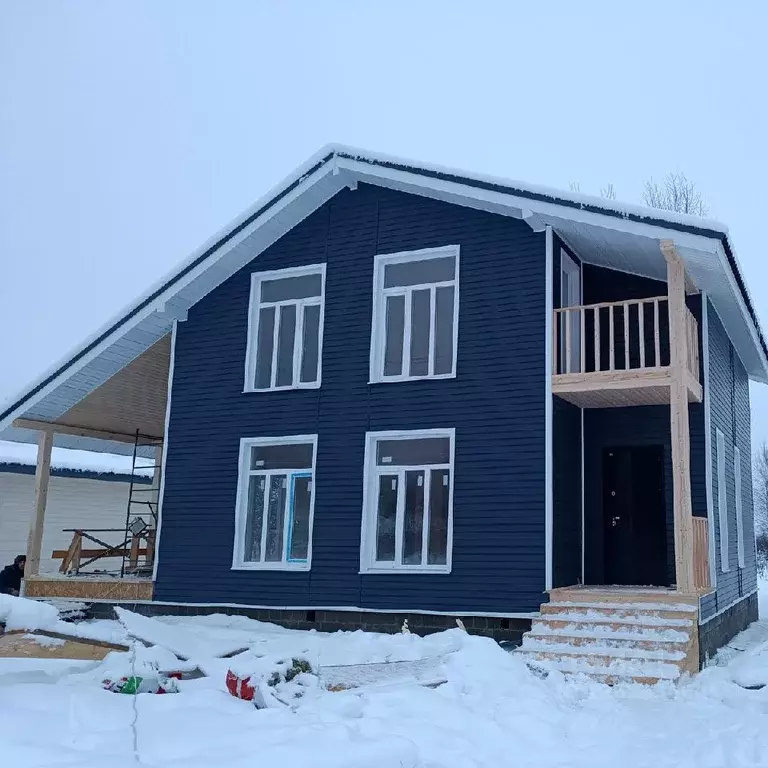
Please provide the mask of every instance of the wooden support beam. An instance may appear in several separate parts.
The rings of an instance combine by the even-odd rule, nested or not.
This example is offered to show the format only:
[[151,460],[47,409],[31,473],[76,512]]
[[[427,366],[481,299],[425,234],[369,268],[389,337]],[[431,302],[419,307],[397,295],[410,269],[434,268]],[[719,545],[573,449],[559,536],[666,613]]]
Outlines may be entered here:
[[39,434],[35,482],[35,490],[34,507],[30,527],[27,546],[27,558],[25,568],[25,576],[34,576],[39,574],[42,540],[50,474],[51,456],[53,444],[53,431],[45,430]]
[[659,244],[667,263],[668,298],[671,379],[670,386],[670,413],[672,460],[675,558],[676,584],[677,591],[689,594],[695,592],[694,569],[694,551],[690,470],[690,443],[687,377],[688,367],[685,290],[686,284],[684,264],[672,241],[663,239]]
[[[55,433],[90,438],[120,442],[124,442],[133,444],[136,440],[136,434],[127,434],[78,426],[66,425],[53,422],[25,419],[16,419],[13,423],[14,428],[51,431]],[[161,436],[146,435],[142,434],[141,437],[151,440],[161,440]]]

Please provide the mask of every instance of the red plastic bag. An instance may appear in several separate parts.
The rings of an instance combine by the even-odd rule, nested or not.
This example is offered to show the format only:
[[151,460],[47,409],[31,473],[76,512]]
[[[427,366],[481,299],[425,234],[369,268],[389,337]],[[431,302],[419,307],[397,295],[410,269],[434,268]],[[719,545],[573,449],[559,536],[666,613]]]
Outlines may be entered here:
[[226,677],[226,687],[232,696],[248,701],[252,701],[255,694],[255,686],[252,685],[250,676],[242,678],[235,674],[232,670],[228,670]]

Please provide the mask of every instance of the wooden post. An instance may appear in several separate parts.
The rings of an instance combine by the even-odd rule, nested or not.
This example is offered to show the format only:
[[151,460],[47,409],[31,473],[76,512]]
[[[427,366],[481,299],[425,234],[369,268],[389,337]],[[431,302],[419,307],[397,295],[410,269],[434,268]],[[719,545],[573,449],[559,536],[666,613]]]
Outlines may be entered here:
[[693,553],[693,529],[690,472],[690,444],[687,375],[687,343],[684,263],[671,240],[661,240],[660,246],[667,263],[671,379],[670,394],[670,409],[673,491],[674,530],[676,586],[678,592],[689,593],[695,592]]
[[53,432],[49,430],[44,430],[39,433],[35,483],[35,501],[27,545],[27,558],[25,568],[25,577],[39,575],[42,540],[50,474],[51,455],[53,444]]

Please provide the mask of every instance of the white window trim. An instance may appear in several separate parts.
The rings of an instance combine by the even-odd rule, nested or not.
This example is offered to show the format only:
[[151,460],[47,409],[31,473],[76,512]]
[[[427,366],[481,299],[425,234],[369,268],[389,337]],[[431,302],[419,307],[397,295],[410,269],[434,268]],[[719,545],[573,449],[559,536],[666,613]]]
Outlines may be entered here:
[[[245,437],[240,440],[234,538],[232,570],[250,570],[309,571],[311,567],[314,513],[316,493],[316,465],[318,436],[314,434],[264,437]],[[250,475],[250,447],[261,445],[281,445],[294,443],[312,444],[313,448],[312,467],[312,490],[310,503],[307,562],[257,562],[245,561],[244,553],[247,512],[247,481]],[[284,527],[284,547],[287,540],[287,533]]]
[[718,482],[717,486],[719,531],[721,568],[722,572],[730,572],[729,553],[729,537],[727,513],[727,484],[726,475],[725,442],[724,434],[720,429],[716,429],[717,472]]
[[738,567],[742,570],[745,566],[744,532],[743,515],[742,495],[741,458],[740,449],[734,444],[734,472],[735,494],[735,506],[737,533],[737,556]]
[[[433,429],[366,432],[361,538],[360,567],[360,574],[449,574],[452,568],[453,521],[453,503],[456,478],[455,471],[455,428],[440,428]],[[450,441],[450,455],[449,459],[450,479],[448,506],[448,523],[446,549],[446,563],[438,565],[402,565],[398,564],[386,565],[375,561],[376,521],[376,504],[377,494],[373,484],[378,474],[373,470],[376,454],[376,444],[377,440],[404,439],[415,439],[423,437],[447,437]]]
[[[387,254],[377,254],[374,259],[373,302],[369,383],[385,383],[456,378],[458,348],[459,299],[460,268],[460,245],[450,245],[433,248]],[[404,373],[399,376],[383,376],[385,343],[386,297],[393,295],[405,295],[413,289],[432,289],[432,309],[430,317],[431,331],[434,325],[434,289],[442,285],[454,285],[453,342],[452,369],[449,373],[414,376]],[[455,272],[453,281],[432,282],[418,285],[385,289],[383,285],[385,266],[395,264],[412,262],[448,256],[455,257]],[[406,300],[405,307],[403,350],[403,372],[405,372],[411,334],[410,321],[410,304]],[[430,368],[434,363],[434,340],[430,332]]]
[[[316,389],[321,386],[326,274],[326,263],[252,273],[248,313],[248,326],[245,362],[245,374],[244,393],[260,393],[301,389]],[[296,337],[298,343],[294,344],[293,357],[293,384],[288,386],[272,386],[268,388],[255,388],[259,313],[261,307],[260,294],[260,286],[263,281],[303,276],[313,274],[321,274],[321,293],[318,302],[318,297],[266,303],[277,308],[283,305],[297,304]],[[303,307],[318,303],[320,308],[318,343],[318,371],[316,382],[300,383],[301,342],[303,323]],[[274,383],[276,376],[276,341],[275,344],[272,377]],[[275,339],[278,331],[278,311],[275,315]]]

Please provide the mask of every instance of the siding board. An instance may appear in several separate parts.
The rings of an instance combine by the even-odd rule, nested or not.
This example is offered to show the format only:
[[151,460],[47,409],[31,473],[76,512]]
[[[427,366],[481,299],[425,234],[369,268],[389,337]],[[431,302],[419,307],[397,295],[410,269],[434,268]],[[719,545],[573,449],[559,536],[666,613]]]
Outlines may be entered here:
[[[544,237],[520,221],[362,184],[356,191],[344,190],[191,309],[187,321],[178,325],[156,597],[169,602],[217,602],[283,606],[356,606],[373,609],[510,612],[538,610],[544,587]],[[359,574],[359,562],[365,433],[370,430],[456,427],[452,574]],[[374,254],[460,244],[460,315],[456,379],[368,385]],[[239,439],[244,436],[318,433],[312,570],[301,573],[231,570]],[[323,262],[327,264],[322,386],[316,390],[244,394],[242,390],[251,272]]]

